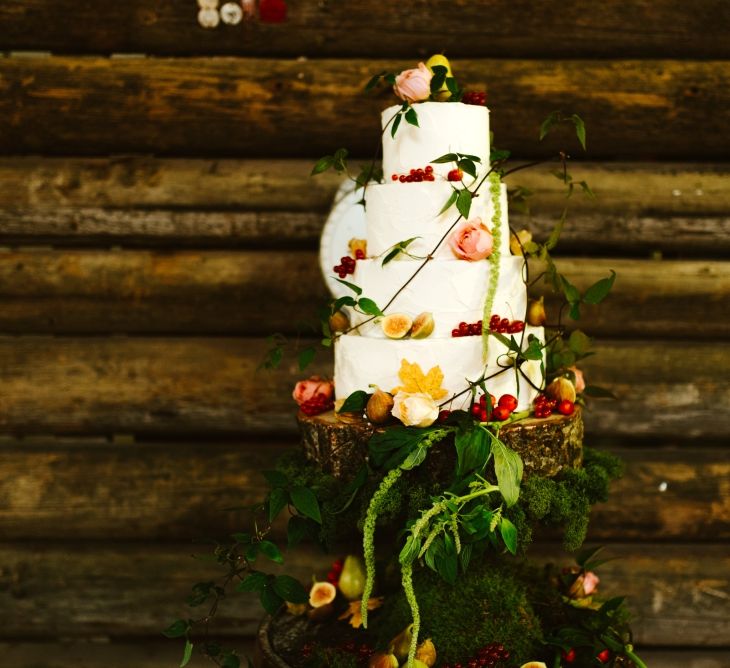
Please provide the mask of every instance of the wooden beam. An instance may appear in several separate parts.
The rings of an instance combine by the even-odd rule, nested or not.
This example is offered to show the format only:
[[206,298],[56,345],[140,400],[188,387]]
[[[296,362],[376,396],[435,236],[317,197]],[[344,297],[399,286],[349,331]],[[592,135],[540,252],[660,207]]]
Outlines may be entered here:
[[[0,399],[0,431],[5,433],[170,434],[201,435],[286,432],[295,432],[294,407],[290,394],[295,381],[305,375],[332,373],[328,352],[305,372],[299,371],[295,355],[288,356],[276,372],[256,371],[270,344],[260,339],[210,338],[90,338],[4,337],[0,339],[0,378],[4,387]],[[730,360],[722,347],[707,342],[603,342],[596,346],[597,355],[584,360],[588,382],[613,388],[619,401],[594,401],[586,417],[588,434],[608,437],[645,438],[649,437],[723,439],[730,433],[730,416],[719,408],[730,404]]]
[[[100,628],[108,637],[151,636],[156,637],[173,619],[190,614],[183,601],[193,583],[216,578],[220,572],[214,564],[190,558],[191,553],[209,554],[209,546],[110,543],[84,544],[0,544],[0,561],[3,586],[0,590],[0,610],[5,620],[0,633],[3,639],[98,636]],[[627,595],[634,614],[635,641],[640,644],[674,647],[727,647],[730,628],[728,601],[730,562],[725,545],[705,545],[700,552],[692,545],[654,545],[643,544],[607,546],[607,551],[619,558],[601,567],[601,590],[604,595]],[[252,636],[262,615],[258,601],[243,594],[226,601],[214,626],[216,635],[234,637]],[[334,556],[300,551],[289,557],[285,570],[307,582],[313,574],[324,574]],[[534,550],[535,559],[569,564],[572,559],[554,548],[547,546]]]
[[[137,152],[174,155],[287,157],[321,155],[346,145],[354,155],[370,155],[379,141],[379,111],[395,101],[391,92],[364,98],[362,89],[372,74],[382,69],[398,71],[413,61],[313,60],[87,58],[57,57],[49,58],[7,58],[0,60],[0,154],[30,153],[96,155]],[[497,144],[522,157],[554,155],[560,148],[579,153],[574,136],[536,142],[537,130],[547,114],[558,108],[581,114],[587,125],[590,155],[595,158],[726,159],[730,154],[726,144],[716,140],[730,132],[730,61],[619,60],[603,61],[465,60],[454,63],[462,81],[476,89],[488,87]]]
[[[315,323],[320,306],[328,299],[316,253],[283,250],[250,252],[186,251],[182,252],[43,250],[0,253],[0,331],[6,333],[119,333],[138,334],[161,333],[266,335],[276,331],[295,333],[305,322]],[[594,335],[615,337],[716,338],[730,335],[730,322],[723,316],[730,293],[730,263],[726,262],[560,258],[559,269],[581,290],[615,270],[618,275],[611,297],[598,307],[585,307],[579,326]],[[551,302],[552,322],[557,322],[558,304]],[[534,281],[542,267],[536,263],[529,273]],[[534,291],[543,294],[547,289],[540,280]],[[427,276],[428,266],[420,276]]]
[[[0,498],[6,500],[0,512],[0,533],[8,540],[61,540],[72,534],[78,540],[99,538],[113,525],[115,539],[161,539],[192,540],[200,536],[225,535],[248,523],[247,512],[228,512],[223,509],[253,505],[263,499],[268,489],[260,471],[272,468],[283,453],[299,447],[295,437],[287,439],[262,438],[228,443],[183,443],[123,445],[104,443],[90,447],[77,442],[4,445],[0,452],[0,467],[6,474],[0,482]],[[711,541],[730,539],[730,468],[725,449],[692,448],[691,457],[686,449],[652,448],[626,448],[616,453],[626,462],[626,476],[612,484],[609,502],[593,507],[590,538],[607,542],[630,539],[662,541],[674,540]]]
[[196,7],[182,0],[125,0],[100,13],[91,5],[64,0],[6,0],[0,8],[0,31],[5,49],[26,49],[78,53],[143,52],[153,54],[211,54],[293,56],[427,57],[432,51],[445,51],[449,56],[576,57],[683,57],[687,58],[728,57],[728,14],[726,5],[718,0],[701,0],[690,6],[677,0],[641,0],[631,5],[631,28],[627,30],[627,17],[618,5],[609,2],[588,11],[579,0],[571,0],[536,11],[529,0],[455,3],[445,0],[418,3],[416,12],[410,4],[377,4],[372,0],[354,3],[322,2],[306,0],[290,4],[286,24],[272,25],[255,21],[234,28],[221,26],[216,30],[201,30],[196,21]]

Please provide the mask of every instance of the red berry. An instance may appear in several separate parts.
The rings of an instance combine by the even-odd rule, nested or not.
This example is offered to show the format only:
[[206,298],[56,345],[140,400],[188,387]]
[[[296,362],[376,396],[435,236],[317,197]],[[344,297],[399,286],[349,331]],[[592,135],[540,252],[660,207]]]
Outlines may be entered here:
[[495,330],[497,329],[499,325],[501,320],[500,316],[495,314],[491,316],[489,323],[489,329],[491,330]]
[[482,408],[479,413],[479,417],[480,421],[485,422],[488,420],[488,413],[486,409],[487,408]]
[[568,416],[573,414],[575,408],[573,402],[567,399],[560,401],[557,407],[558,412],[564,415]]
[[471,405],[471,413],[473,417],[478,418],[480,417],[481,410],[481,406],[477,403]]
[[365,254],[364,250],[360,249],[355,250],[355,255],[356,259],[360,260],[365,258]]
[[517,407],[518,403],[517,399],[513,395],[507,394],[503,394],[500,398],[498,402],[498,406],[507,409],[510,413],[514,411]]
[[410,169],[409,174],[411,175],[415,175],[416,173],[416,169]]
[[461,337],[462,335],[459,329],[458,328],[456,329],[452,329],[452,337]]
[[424,177],[425,180],[428,181],[432,182],[435,181],[435,178],[433,174],[431,173],[427,173]]
[[400,177],[396,174],[392,174],[392,177],[391,177],[393,181],[397,181],[399,178]]
[[405,177],[406,182],[413,182],[414,180],[414,176],[409,174],[409,175]]
[[429,174],[433,172],[433,168],[431,165],[427,165],[425,168],[425,173]]
[[609,661],[611,654],[610,656],[610,652],[608,649],[604,649],[598,654],[596,658],[602,663],[606,663]]
[[509,328],[510,323],[508,319],[503,317],[498,326],[500,332],[507,332]]
[[573,663],[576,657],[576,653],[574,649],[570,648],[567,653],[564,650],[561,654],[562,659],[567,663]]
[[406,182],[407,178],[405,175],[400,175],[399,178],[399,182],[404,183]]
[[446,410],[442,410],[439,412],[438,421],[441,422],[445,422],[446,420],[449,416],[451,412],[452,411]]
[[503,421],[507,419],[510,414],[509,410],[501,406],[496,406],[493,411],[493,418],[498,421]]
[[424,179],[423,174],[416,173],[414,176],[414,182],[422,182]]
[[449,171],[447,177],[448,181],[462,181],[463,174],[461,170],[457,168]]

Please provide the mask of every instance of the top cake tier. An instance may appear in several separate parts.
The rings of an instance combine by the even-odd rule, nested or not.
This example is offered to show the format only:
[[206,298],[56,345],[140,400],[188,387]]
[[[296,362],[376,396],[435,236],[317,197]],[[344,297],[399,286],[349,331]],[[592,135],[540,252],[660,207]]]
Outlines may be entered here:
[[[410,169],[424,167],[436,159],[448,153],[458,153],[474,155],[482,159],[480,172],[485,173],[489,167],[490,146],[489,135],[489,111],[486,107],[460,103],[425,102],[414,105],[418,118],[418,128],[402,120],[393,138],[389,127],[383,134],[383,172],[387,180],[393,174],[408,174]],[[400,104],[385,109],[380,116],[383,129],[401,108]],[[444,176],[454,167],[453,163],[434,164],[434,173]]]

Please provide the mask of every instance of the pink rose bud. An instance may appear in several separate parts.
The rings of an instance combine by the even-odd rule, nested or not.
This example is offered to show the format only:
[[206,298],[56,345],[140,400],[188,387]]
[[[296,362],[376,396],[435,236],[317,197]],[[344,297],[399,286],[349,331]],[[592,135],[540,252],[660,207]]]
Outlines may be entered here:
[[328,400],[332,397],[334,390],[333,384],[329,381],[316,376],[313,376],[308,379],[297,382],[292,395],[294,400],[300,405],[312,399],[318,395],[323,395],[324,399]]
[[466,221],[462,221],[455,227],[448,240],[448,244],[457,258],[470,261],[475,261],[487,258],[493,252],[493,235],[479,217]]
[[590,596],[596,589],[600,581],[597,575],[591,571],[587,571],[584,576],[583,583],[583,589],[585,596]]
[[575,379],[575,389],[577,393],[582,393],[585,389],[585,382],[583,372],[575,366],[568,367],[568,369],[574,373]]
[[432,77],[432,73],[425,64],[422,62],[418,64],[418,68],[405,70],[398,75],[395,80],[394,91],[398,97],[411,103],[428,99],[430,95],[430,84]]

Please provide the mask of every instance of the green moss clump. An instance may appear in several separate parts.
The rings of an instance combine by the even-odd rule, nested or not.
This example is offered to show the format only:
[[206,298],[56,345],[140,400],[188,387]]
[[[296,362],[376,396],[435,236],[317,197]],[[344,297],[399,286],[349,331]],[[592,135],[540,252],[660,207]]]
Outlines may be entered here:
[[[527,573],[528,567],[511,562],[507,564],[486,556],[473,557],[469,570],[460,576],[455,585],[449,584],[427,568],[419,569],[414,575],[414,586],[420,609],[422,622],[420,639],[430,637],[436,646],[440,662],[463,662],[480,648],[492,642],[501,642],[509,650],[516,666],[532,658],[542,639],[541,625],[526,595],[527,588],[521,576],[528,578],[540,577]],[[378,638],[379,646],[384,647],[411,622],[411,612],[404,592],[400,591],[387,598],[380,615],[373,618],[372,627]]]
[[357,657],[352,654],[338,649],[318,646],[307,660],[304,665],[310,668],[360,668],[363,664]]

